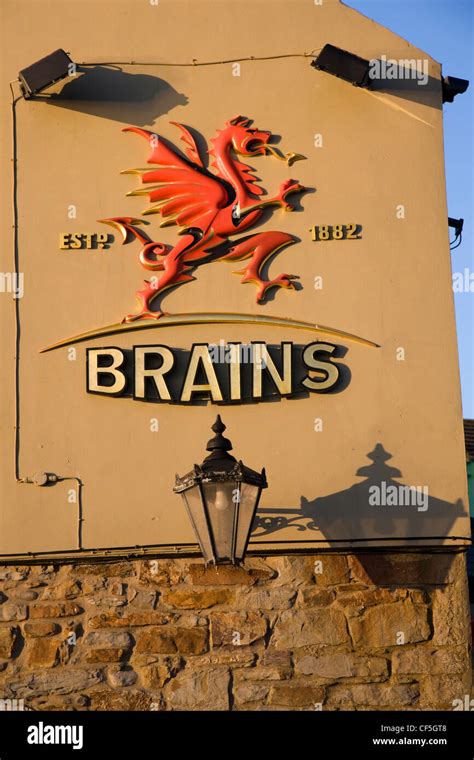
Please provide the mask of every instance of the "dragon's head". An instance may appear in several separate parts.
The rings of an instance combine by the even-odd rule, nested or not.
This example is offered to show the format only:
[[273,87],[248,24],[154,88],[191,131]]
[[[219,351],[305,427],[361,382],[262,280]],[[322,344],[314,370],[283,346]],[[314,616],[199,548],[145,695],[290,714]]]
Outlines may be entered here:
[[297,160],[306,158],[300,154],[290,153],[284,155],[274,146],[269,144],[272,133],[268,131],[262,131],[251,127],[252,120],[239,115],[226,122],[225,129],[230,139],[233,148],[236,153],[245,156],[263,155],[269,153],[282,160],[285,160],[290,166]]
[[230,120],[225,125],[229,132],[231,139],[232,145],[236,153],[245,156],[249,156],[265,154],[267,146],[271,136],[271,132],[267,131],[261,131],[250,126],[252,121],[242,116],[237,116]]

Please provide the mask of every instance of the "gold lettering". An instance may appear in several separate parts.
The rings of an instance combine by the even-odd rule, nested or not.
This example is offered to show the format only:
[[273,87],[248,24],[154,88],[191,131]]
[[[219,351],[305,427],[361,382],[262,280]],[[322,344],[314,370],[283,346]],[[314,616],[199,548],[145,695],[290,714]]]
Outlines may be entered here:
[[[195,345],[192,351],[181,395],[180,402],[188,402],[192,400],[193,393],[203,391],[209,391],[213,401],[222,401],[223,397],[218,382],[214,367],[209,354],[208,345]],[[197,384],[195,380],[200,365],[206,374],[207,383],[201,384]]]
[[64,250],[69,248],[70,239],[70,234],[68,233],[60,233],[60,249]]
[[[171,401],[171,396],[165,381],[164,377],[172,368],[174,364],[174,357],[172,351],[168,348],[164,346],[155,346],[151,347],[134,347],[135,371],[135,397],[141,399],[145,398],[145,378],[149,377],[152,378],[159,396],[161,400]],[[149,354],[161,357],[161,367],[153,369],[145,369],[146,358]]]
[[230,384],[230,399],[233,401],[241,401],[242,397],[241,390],[241,364],[240,366],[241,343],[231,343],[228,344],[230,352],[230,368],[229,372]]
[[289,395],[292,391],[292,344],[286,342],[281,344],[283,374],[280,375],[270,355],[267,347],[265,343],[252,343],[253,349],[253,398],[262,398],[262,375],[265,370],[270,376],[275,384],[278,391],[282,395]]
[[[110,348],[106,349],[88,349],[88,363],[87,378],[88,376],[87,391],[94,393],[101,393],[113,395],[119,395],[124,390],[126,383],[126,375],[119,369],[123,364],[125,358],[123,352],[119,349]],[[99,376],[105,374],[113,377],[114,381],[112,385],[106,385],[99,384]],[[99,366],[98,362],[100,357],[110,357],[113,362],[108,366]]]
[[69,247],[72,249],[80,249],[82,246],[82,237],[81,233],[76,233],[78,234],[71,234],[71,239]]
[[325,392],[334,386],[338,380],[340,372],[339,367],[331,362],[330,360],[318,359],[316,357],[318,353],[323,352],[332,355],[336,349],[336,345],[320,342],[316,342],[306,346],[303,353],[303,362],[308,369],[324,373],[325,377],[321,380],[316,380],[310,377],[309,375],[302,380],[302,385],[311,391]]

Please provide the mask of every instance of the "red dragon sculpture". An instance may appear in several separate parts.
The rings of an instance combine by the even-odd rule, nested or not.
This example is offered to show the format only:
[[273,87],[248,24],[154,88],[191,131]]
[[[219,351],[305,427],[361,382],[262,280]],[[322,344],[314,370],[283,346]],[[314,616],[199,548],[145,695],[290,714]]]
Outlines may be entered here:
[[138,258],[145,269],[159,273],[152,281],[145,280],[143,289],[136,293],[141,306],[140,312],[127,315],[123,321],[129,322],[145,318],[159,318],[164,312],[151,309],[152,302],[166,290],[195,279],[190,272],[201,263],[215,260],[234,261],[250,259],[245,269],[236,273],[243,275],[241,282],[257,284],[257,303],[262,303],[268,290],[272,288],[294,288],[294,276],[284,273],[270,280],[263,278],[262,267],[271,256],[296,240],[292,235],[275,231],[260,232],[234,242],[228,239],[253,227],[268,207],[280,206],[290,212],[294,208],[286,198],[291,194],[307,189],[292,179],[284,181],[275,196],[262,198],[264,191],[258,184],[251,168],[238,160],[236,156],[255,156],[269,154],[291,163],[305,157],[294,153],[282,155],[276,147],[268,144],[272,133],[251,128],[252,121],[239,115],[226,123],[211,140],[212,146],[208,153],[212,160],[209,170],[205,167],[193,136],[184,125],[172,121],[182,132],[181,138],[186,143],[185,156],[171,143],[154,133],[137,127],[128,127],[123,130],[142,135],[149,143],[152,150],[147,162],[158,168],[129,170],[123,173],[139,174],[144,187],[131,191],[127,195],[148,195],[151,205],[142,215],[160,213],[163,220],[159,226],[179,225],[180,240],[173,247],[153,241],[138,226],[148,222],[132,217],[116,217],[99,220],[120,230],[125,242],[132,234],[143,244]]

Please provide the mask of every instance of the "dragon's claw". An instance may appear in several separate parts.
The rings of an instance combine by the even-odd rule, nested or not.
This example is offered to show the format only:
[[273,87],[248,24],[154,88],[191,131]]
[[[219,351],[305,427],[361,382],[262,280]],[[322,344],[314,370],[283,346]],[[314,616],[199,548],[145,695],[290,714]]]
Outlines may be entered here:
[[299,278],[298,277],[290,274],[284,273],[269,281],[265,281],[261,280],[259,284],[260,285],[257,296],[257,302],[262,303],[268,290],[275,288],[296,289],[296,284],[292,281]]
[[298,278],[293,275],[285,274],[281,274],[276,280],[272,281],[274,285],[278,285],[279,287],[290,288],[295,289],[295,283],[292,281]]
[[136,321],[146,319],[153,319],[157,320],[164,316],[168,316],[167,312],[160,311],[154,312],[146,310],[141,312],[129,314],[124,317],[121,324],[130,323]]

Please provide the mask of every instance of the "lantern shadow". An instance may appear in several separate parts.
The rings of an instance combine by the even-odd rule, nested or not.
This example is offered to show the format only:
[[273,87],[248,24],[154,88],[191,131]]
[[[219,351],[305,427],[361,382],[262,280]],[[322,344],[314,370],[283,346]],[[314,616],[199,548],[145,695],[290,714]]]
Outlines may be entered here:
[[187,105],[190,99],[184,94],[178,92],[165,80],[150,74],[132,74],[124,71],[118,66],[94,65],[77,67],[79,75],[57,85],[49,95],[35,96],[35,100],[41,100],[51,105],[81,112],[127,124],[141,126],[152,125],[156,119],[170,112],[177,106]]
[[[357,546],[357,542],[378,541],[392,538],[400,540],[402,548],[407,548],[415,539],[438,539],[448,535],[456,519],[467,515],[462,498],[452,503],[431,495],[423,484],[407,485],[397,481],[403,476],[400,470],[387,464],[392,457],[379,441],[367,456],[373,463],[359,467],[355,475],[365,479],[341,491],[311,499],[302,494],[299,508],[259,508],[252,529],[253,548],[257,546],[257,540],[270,536],[277,542],[292,543],[288,535],[288,529],[302,533],[321,533],[317,541],[338,542],[345,541],[352,549]],[[310,536],[304,539],[296,540],[312,541]],[[465,536],[456,536],[460,539],[469,538]]]

